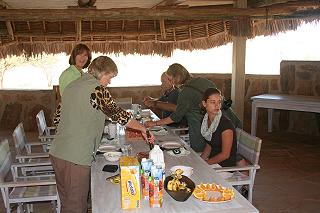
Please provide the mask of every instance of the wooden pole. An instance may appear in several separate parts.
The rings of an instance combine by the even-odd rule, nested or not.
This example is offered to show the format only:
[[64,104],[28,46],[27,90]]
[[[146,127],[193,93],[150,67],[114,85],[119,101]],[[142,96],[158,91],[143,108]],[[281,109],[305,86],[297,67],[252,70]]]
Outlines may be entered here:
[[162,18],[160,21],[160,30],[161,36],[164,40],[166,37],[166,35],[165,22]]
[[[233,101],[233,108],[235,112],[243,123],[244,119],[244,108],[245,86],[245,66],[246,44],[246,38],[244,37],[236,36],[238,37],[233,37],[233,44],[232,67],[232,71],[231,94],[231,98]],[[247,6],[247,0],[238,0],[235,5],[235,7],[238,7],[243,8]]]
[[10,21],[6,21],[6,25],[9,36],[10,34],[11,40],[14,40],[14,35],[12,26]]
[[80,41],[82,40],[82,32],[81,28],[82,30],[81,25],[81,20],[77,20],[79,21],[76,21],[76,26],[77,40]]

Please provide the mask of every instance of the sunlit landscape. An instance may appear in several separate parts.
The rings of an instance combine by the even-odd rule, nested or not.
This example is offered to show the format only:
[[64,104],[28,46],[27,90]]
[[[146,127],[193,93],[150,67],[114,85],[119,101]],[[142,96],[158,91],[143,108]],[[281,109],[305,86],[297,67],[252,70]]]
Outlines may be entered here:
[[[176,50],[170,58],[167,58],[156,55],[152,56],[130,55],[125,56],[121,54],[118,55],[108,54],[116,63],[119,71],[118,77],[114,78],[110,86],[127,86],[150,85],[160,85],[160,74],[166,70],[169,65],[173,63],[180,63],[186,67],[192,73],[232,73],[232,43],[208,50],[186,51]],[[295,31],[290,31],[272,36],[259,36],[247,41],[246,54],[246,74],[278,75],[281,60],[320,60],[320,53],[319,55],[320,43],[317,41],[320,36],[320,24],[314,23],[304,24]],[[2,75],[2,89],[51,89],[53,85],[57,85],[59,77],[63,70],[69,66],[68,61],[69,56],[63,53],[55,55],[44,55],[27,59],[23,57],[9,57],[0,60],[0,81]],[[100,53],[94,53],[93,58],[102,54]]]

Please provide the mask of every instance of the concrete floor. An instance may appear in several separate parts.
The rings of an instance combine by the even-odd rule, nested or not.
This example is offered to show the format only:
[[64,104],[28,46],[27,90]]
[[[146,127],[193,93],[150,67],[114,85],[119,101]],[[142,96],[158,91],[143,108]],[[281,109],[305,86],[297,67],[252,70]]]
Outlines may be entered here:
[[[302,213],[306,212],[311,213],[320,211],[320,137],[307,136],[283,132],[277,132],[269,134],[265,133],[257,135],[263,140],[260,161],[261,168],[256,175],[256,180],[254,188],[253,200],[253,204],[260,212],[267,213]],[[53,212],[49,203],[41,203],[34,205],[34,213],[46,213]],[[0,206],[0,212],[6,212],[1,199]],[[6,136],[6,133],[0,132],[0,136]]]
[[260,136],[263,140],[261,157],[260,159],[261,169],[257,174],[255,183],[253,204],[262,212],[283,213],[289,213],[320,212],[320,137],[316,137],[279,132],[277,133],[267,134]]

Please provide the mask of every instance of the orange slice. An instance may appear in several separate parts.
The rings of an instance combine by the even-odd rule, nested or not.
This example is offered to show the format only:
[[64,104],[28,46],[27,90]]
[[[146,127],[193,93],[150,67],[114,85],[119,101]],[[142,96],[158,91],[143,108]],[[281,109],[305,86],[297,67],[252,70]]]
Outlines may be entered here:
[[193,193],[193,194],[196,198],[202,200],[200,199],[204,199],[203,198],[205,194],[206,193],[200,190],[195,190]]

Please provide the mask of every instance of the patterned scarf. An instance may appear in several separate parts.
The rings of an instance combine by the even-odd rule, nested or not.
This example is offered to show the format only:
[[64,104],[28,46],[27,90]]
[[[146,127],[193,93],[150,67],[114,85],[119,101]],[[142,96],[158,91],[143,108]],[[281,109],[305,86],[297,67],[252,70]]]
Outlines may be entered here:
[[208,113],[206,113],[203,119],[201,127],[201,133],[204,138],[208,141],[211,141],[212,135],[216,130],[221,118],[222,114],[221,110],[219,110],[216,115],[209,128],[208,127]]

